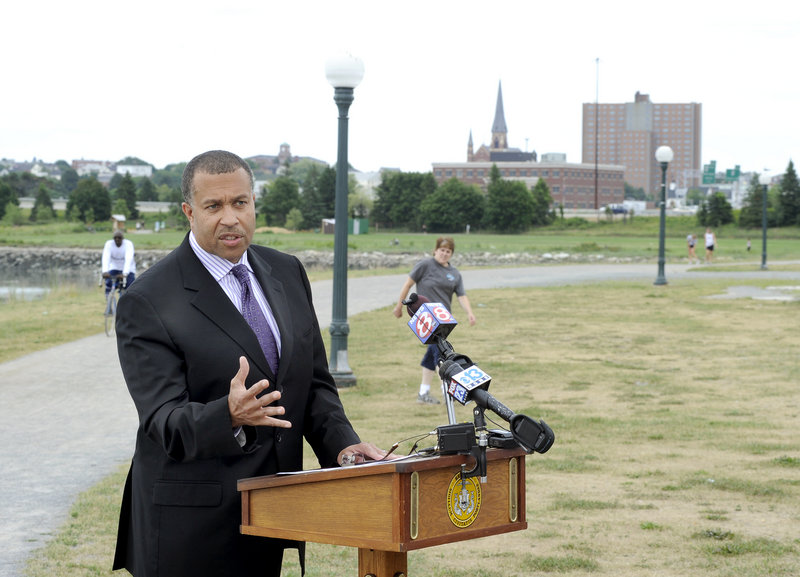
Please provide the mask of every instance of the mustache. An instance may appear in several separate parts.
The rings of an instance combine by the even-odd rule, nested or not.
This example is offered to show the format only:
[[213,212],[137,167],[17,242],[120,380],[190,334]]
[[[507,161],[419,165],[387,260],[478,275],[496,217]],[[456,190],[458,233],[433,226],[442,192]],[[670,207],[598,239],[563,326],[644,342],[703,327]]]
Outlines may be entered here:
[[223,230],[218,233],[218,236],[230,235],[231,234],[241,236],[246,236],[245,232],[242,230],[238,228],[233,227],[231,228],[227,228]]

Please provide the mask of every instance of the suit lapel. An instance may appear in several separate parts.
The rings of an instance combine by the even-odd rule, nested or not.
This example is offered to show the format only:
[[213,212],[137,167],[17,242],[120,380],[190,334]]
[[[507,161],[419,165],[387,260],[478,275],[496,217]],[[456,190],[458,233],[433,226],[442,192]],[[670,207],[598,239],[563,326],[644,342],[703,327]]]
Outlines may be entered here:
[[181,264],[184,282],[184,289],[194,294],[190,298],[191,304],[214,323],[241,347],[244,353],[256,364],[260,371],[274,378],[255,334],[213,277],[209,273],[191,249],[187,235],[186,239],[179,248],[180,256],[178,260]]

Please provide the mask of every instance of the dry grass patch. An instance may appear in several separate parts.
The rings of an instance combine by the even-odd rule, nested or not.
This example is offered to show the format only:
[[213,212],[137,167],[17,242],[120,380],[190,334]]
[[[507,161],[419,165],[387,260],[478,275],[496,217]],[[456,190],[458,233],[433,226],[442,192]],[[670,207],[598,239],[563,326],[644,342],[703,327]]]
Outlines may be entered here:
[[[491,392],[514,410],[545,419],[555,429],[557,441],[549,453],[527,459],[529,531],[509,536],[487,538],[468,545],[442,546],[460,561],[446,575],[468,575],[468,567],[492,576],[555,572],[573,575],[726,575],[735,570],[747,575],[791,575],[800,571],[799,521],[800,469],[794,464],[800,455],[800,402],[796,394],[800,340],[795,321],[800,304],[749,300],[726,301],[706,298],[724,291],[727,282],[723,280],[674,282],[666,288],[625,282],[586,286],[471,292],[479,324],[457,327],[449,339],[457,351],[468,355],[493,377]],[[446,423],[443,409],[414,406],[413,399],[419,379],[418,361],[422,351],[407,328],[391,318],[388,310],[358,317],[351,326],[351,360],[360,385],[342,396],[360,428],[376,432],[371,437],[388,446],[393,440]],[[692,536],[722,525],[745,544],[723,556]],[[433,550],[412,553],[438,567]]]
[[[794,576],[800,574],[800,398],[798,394],[800,335],[797,324],[800,302],[709,299],[727,286],[722,279],[673,282],[664,288],[644,283],[610,283],[588,286],[475,291],[470,293],[479,324],[456,327],[449,341],[494,377],[490,391],[512,409],[549,422],[557,438],[548,454],[531,456],[526,460],[528,530],[409,553],[409,575],[435,577],[519,577],[537,575],[652,577]],[[349,351],[358,386],[342,391],[344,405],[362,437],[387,447],[397,440],[426,433],[447,422],[444,408],[416,404],[422,349],[407,327],[386,308],[352,318]],[[344,576],[357,574],[355,550],[309,543],[308,576]],[[286,559],[284,575],[300,575],[297,563],[291,554]],[[98,521],[99,531],[115,532],[116,517]],[[469,411],[458,406],[459,420],[471,419]],[[35,576],[63,573],[40,570]],[[317,466],[309,454],[306,467]],[[409,451],[409,441],[398,452]]]
[[3,327],[0,333],[0,362],[4,362],[34,351],[40,350],[103,332],[105,300],[102,288],[90,289],[80,288],[74,285],[67,284],[54,287],[41,299],[29,301],[21,299],[0,303],[0,321]]

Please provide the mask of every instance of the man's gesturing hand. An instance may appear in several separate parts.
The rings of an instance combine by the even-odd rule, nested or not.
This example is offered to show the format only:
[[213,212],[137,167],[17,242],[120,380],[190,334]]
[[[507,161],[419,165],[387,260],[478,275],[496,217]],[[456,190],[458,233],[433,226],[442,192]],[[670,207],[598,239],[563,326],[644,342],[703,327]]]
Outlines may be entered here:
[[272,405],[281,398],[281,393],[277,390],[257,398],[260,394],[268,388],[270,383],[265,379],[257,382],[247,389],[245,383],[249,370],[249,364],[243,355],[239,360],[240,368],[231,381],[228,402],[233,428],[244,425],[259,426],[269,426],[285,428],[291,428],[291,422],[275,418],[276,415],[283,415],[285,411],[284,407]]

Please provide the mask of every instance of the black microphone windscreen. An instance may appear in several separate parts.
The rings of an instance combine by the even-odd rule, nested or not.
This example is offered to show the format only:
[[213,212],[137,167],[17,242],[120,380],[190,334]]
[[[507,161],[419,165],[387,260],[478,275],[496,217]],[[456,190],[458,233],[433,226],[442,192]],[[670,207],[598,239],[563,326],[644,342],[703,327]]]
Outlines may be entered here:
[[408,305],[412,304],[416,302],[419,296],[415,293],[410,293],[406,299],[402,300],[402,304],[404,305]]
[[407,310],[409,317],[413,317],[422,305],[431,301],[423,295],[418,295],[415,293],[411,293],[406,301],[402,302],[407,305]]

